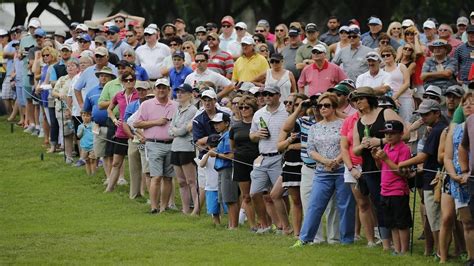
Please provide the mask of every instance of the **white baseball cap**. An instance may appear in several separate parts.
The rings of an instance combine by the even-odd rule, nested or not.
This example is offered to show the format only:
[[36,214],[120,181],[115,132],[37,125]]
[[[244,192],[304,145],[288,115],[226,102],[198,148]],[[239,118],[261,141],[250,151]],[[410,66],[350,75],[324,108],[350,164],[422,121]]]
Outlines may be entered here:
[[39,20],[37,19],[31,19],[28,25],[28,27],[38,28],[41,27],[41,24]]
[[250,36],[244,36],[241,41],[241,44],[254,45],[255,43],[254,39]]
[[235,28],[241,28],[247,30],[247,26],[246,23],[242,22],[238,22],[235,26]]
[[311,51],[316,50],[320,52],[326,53],[327,51],[325,47],[323,46],[325,45],[319,44],[315,45],[312,49],[313,50]]
[[413,21],[410,19],[405,19],[404,21],[403,19],[402,26],[403,27],[408,27],[413,26],[415,25]]
[[430,20],[428,20],[423,23],[423,28],[434,29],[436,28],[436,26],[434,22]]
[[156,29],[155,29],[151,27],[148,27],[144,29],[144,33],[149,34],[155,34],[157,33]]
[[206,97],[208,97],[212,99],[217,99],[217,95],[213,89],[211,88],[209,89],[208,89],[202,92],[201,97],[201,98]]
[[80,30],[84,31],[88,31],[88,29],[89,29],[87,25],[83,24],[78,24],[75,29],[76,30],[80,29]]
[[159,78],[161,79],[157,79],[154,85],[155,87],[159,85],[164,85],[168,87],[170,87],[170,83],[168,79],[166,78]]

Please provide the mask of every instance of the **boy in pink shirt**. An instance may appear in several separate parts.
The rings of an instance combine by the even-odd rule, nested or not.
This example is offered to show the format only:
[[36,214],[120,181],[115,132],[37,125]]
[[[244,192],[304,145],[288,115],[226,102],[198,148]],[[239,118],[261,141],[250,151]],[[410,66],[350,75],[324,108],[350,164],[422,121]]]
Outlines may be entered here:
[[400,121],[394,120],[385,121],[385,129],[380,132],[384,132],[387,143],[382,150],[379,148],[374,148],[371,153],[376,160],[382,172],[381,177],[381,202],[385,223],[392,232],[392,237],[394,248],[394,254],[402,254],[408,251],[410,234],[409,229],[412,225],[411,213],[409,203],[409,189],[407,179],[398,172],[398,163],[406,160],[411,157],[410,148],[402,141],[403,129],[403,125]]

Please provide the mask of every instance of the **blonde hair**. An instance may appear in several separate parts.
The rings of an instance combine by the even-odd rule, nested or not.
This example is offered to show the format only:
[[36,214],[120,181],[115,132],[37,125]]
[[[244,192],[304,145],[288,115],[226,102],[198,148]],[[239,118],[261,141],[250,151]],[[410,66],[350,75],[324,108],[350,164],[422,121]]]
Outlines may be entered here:
[[58,51],[52,47],[48,46],[45,47],[41,49],[41,54],[43,54],[45,52],[49,52],[50,56],[50,60],[49,65],[55,64],[58,60]]
[[402,36],[402,32],[401,28],[402,26],[400,22],[396,21],[392,22],[391,22],[387,30],[387,34],[390,38],[394,38],[393,34],[392,33],[393,28],[398,27],[396,28],[400,28],[400,32],[398,37],[397,35],[396,38],[400,39],[404,36]]
[[326,92],[319,96],[318,100],[318,104],[322,102],[322,100],[327,99],[331,102],[331,104],[335,110],[336,109],[338,108],[338,98],[336,94],[334,93],[328,92]]
[[[193,48],[192,49],[193,54],[190,55],[193,57],[196,55],[197,51],[195,44],[191,41],[185,41],[182,45],[181,47],[185,47],[183,46],[187,45],[191,45],[189,46]],[[184,49],[182,48],[183,50],[184,52]]]

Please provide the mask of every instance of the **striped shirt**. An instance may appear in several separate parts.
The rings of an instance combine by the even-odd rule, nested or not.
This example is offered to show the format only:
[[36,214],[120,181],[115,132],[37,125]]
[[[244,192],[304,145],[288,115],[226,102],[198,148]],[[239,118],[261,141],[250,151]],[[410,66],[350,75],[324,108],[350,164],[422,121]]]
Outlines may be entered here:
[[469,45],[469,43],[465,43],[458,47],[455,52],[454,57],[458,64],[459,79],[465,84],[469,84],[469,79],[468,77],[471,66],[474,62],[474,45]]
[[214,56],[210,56],[210,59],[208,63],[208,69],[209,69],[218,73],[224,76],[228,74],[232,74],[234,63],[232,56],[228,53],[224,51],[220,50],[218,50]]
[[305,117],[298,118],[296,121],[300,128],[301,144],[301,158],[305,164],[305,165],[310,166],[316,165],[316,161],[314,160],[308,155],[307,150],[307,146],[308,136],[309,130],[313,124],[316,124],[316,120],[312,117],[308,116],[303,116]]
[[266,106],[258,110],[254,115],[251,126],[250,133],[254,133],[260,129],[260,116],[265,121],[268,127],[270,134],[270,138],[264,139],[259,140],[258,148],[260,153],[274,153],[278,152],[277,147],[278,140],[279,134],[281,127],[288,117],[288,114],[283,103],[280,104],[277,110],[273,112],[269,112]]

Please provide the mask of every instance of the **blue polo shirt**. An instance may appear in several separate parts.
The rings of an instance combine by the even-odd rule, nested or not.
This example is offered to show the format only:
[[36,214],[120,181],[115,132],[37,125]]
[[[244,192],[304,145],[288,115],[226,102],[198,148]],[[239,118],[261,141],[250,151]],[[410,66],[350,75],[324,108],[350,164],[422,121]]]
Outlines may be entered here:
[[100,126],[106,126],[106,121],[108,116],[107,111],[106,109],[103,110],[99,109],[98,101],[100,96],[103,89],[102,87],[98,86],[96,86],[96,87],[90,90],[87,94],[84,100],[84,103],[83,110],[87,112],[91,112],[92,114],[92,121],[93,121]]
[[[200,139],[204,137],[208,136],[212,134],[218,134],[214,127],[210,124],[210,120],[211,120],[205,111],[202,112],[202,113],[198,115],[194,118],[192,127],[193,141],[195,143]],[[205,153],[208,153],[205,151],[200,151],[199,154],[199,158],[201,159]],[[223,112],[217,109],[216,109],[216,113],[220,113]]]
[[[228,130],[222,134],[220,141],[216,149],[216,152],[222,154],[226,154],[232,152],[231,148],[229,134],[229,130]],[[217,171],[227,168],[231,168],[233,166],[232,161],[228,159],[224,159],[220,157],[215,159],[215,163],[214,168]]]
[[[92,65],[84,70],[80,75],[80,76],[77,81],[74,88],[75,90],[80,91],[85,90],[86,95],[92,88],[93,88],[99,85],[99,81],[95,74],[95,72],[101,69],[97,69],[97,65]],[[109,63],[108,63],[107,67],[110,67],[115,75],[118,76],[118,73],[116,68],[113,64]]]
[[136,100],[128,104],[125,110],[124,118],[123,118],[125,122],[127,121],[129,117],[135,113],[139,108],[140,104],[140,100]]
[[172,68],[169,73],[170,83],[171,88],[173,89],[172,93],[172,97],[176,99],[176,88],[177,88],[182,84],[183,84],[187,76],[193,72],[191,68],[186,66],[184,66],[179,72],[175,69],[177,68]]
[[135,66],[136,79],[140,81],[148,81],[149,79],[149,77],[146,70],[142,67],[138,65]]
[[[52,81],[57,81],[58,79],[56,71],[54,67],[51,67],[50,75],[49,80]],[[63,59],[60,59],[58,63],[60,65],[65,65],[65,63]]]

